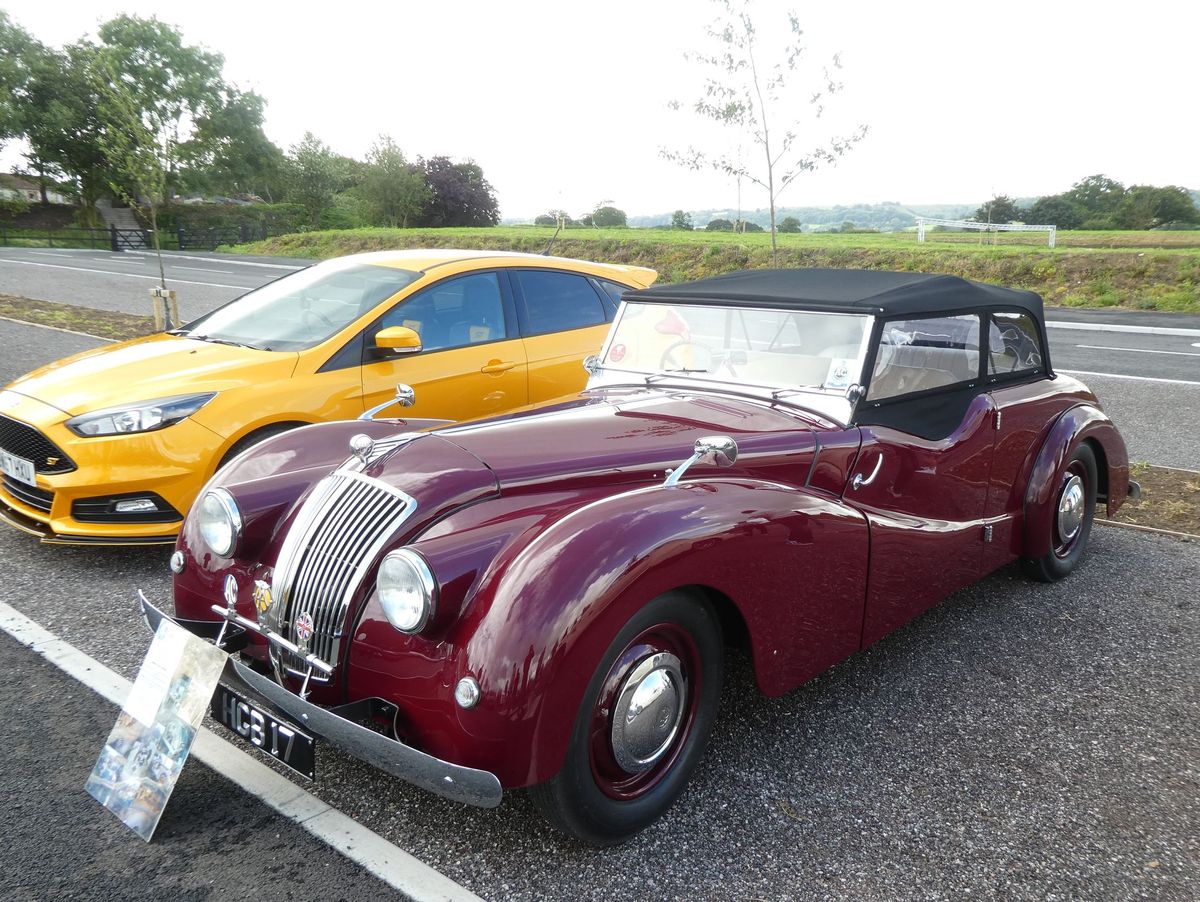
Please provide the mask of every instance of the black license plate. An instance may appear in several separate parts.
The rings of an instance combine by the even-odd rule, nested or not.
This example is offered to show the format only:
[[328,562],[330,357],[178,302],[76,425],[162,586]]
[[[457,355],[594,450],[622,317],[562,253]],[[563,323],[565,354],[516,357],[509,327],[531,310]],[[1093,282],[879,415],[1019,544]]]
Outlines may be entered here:
[[310,780],[315,780],[315,739],[297,727],[250,703],[225,686],[219,684],[211,702],[211,715],[218,721],[261,750]]

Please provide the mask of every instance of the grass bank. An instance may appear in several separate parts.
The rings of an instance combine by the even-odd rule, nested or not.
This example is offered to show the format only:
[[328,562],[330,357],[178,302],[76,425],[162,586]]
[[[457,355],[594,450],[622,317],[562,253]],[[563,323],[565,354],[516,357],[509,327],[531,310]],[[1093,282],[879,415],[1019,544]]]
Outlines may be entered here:
[[[917,244],[914,233],[812,234],[779,235],[781,267],[823,267],[938,272],[1037,291],[1052,305],[1200,312],[1200,232],[1061,232],[1055,249],[1045,247],[1045,235],[1000,235],[998,244],[980,243],[978,235],[934,233],[925,244]],[[771,266],[770,238],[766,233],[739,234],[638,229],[566,230],[552,246],[555,255],[653,267],[663,281],[680,282],[735,270]],[[552,228],[518,226],[476,229],[369,229],[299,233],[239,246],[233,252],[321,259],[372,250],[420,247],[449,247],[544,252],[553,234]]]

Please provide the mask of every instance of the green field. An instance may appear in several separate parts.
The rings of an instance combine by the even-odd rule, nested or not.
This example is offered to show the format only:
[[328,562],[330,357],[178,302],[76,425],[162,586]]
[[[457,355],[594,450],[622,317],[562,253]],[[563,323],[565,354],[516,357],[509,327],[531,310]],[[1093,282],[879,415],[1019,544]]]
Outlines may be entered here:
[[[948,273],[982,281],[1035,290],[1052,305],[1200,312],[1200,232],[1058,232],[1056,249],[1047,248],[1045,233],[1000,233],[994,246],[973,233],[929,233],[926,244],[917,244],[915,233],[781,234],[779,238],[779,266],[857,268]],[[744,234],[638,229],[572,229],[561,233],[552,250],[554,255],[654,267],[663,281],[679,282],[735,270],[771,266],[770,236],[765,233]],[[517,226],[469,229],[370,229],[300,233],[237,247],[233,252],[323,259],[352,253],[393,248],[452,247],[544,252],[553,234],[552,227]]]

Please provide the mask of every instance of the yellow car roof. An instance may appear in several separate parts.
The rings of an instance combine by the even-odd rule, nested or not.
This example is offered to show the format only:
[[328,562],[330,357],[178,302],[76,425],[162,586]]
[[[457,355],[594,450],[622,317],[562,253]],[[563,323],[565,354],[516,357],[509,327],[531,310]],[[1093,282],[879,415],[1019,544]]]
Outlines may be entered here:
[[601,263],[577,259],[545,256],[540,254],[494,250],[435,248],[431,249],[402,249],[371,252],[336,258],[341,261],[387,266],[420,272],[424,272],[437,267],[461,262],[490,260],[503,265],[514,265],[521,263],[537,266],[559,265],[591,271],[598,274],[607,271],[615,275],[619,274],[646,287],[657,279],[657,271],[644,267]]

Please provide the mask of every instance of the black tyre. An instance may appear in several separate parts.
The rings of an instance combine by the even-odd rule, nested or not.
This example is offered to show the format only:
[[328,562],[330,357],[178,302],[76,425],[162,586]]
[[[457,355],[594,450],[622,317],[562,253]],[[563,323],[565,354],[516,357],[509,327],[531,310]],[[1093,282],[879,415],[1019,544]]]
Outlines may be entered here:
[[718,617],[709,602],[684,592],[669,592],[654,600],[632,617],[611,643],[588,686],[575,722],[563,768],[550,782],[529,789],[534,802],[553,825],[592,846],[606,846],[630,837],[658,819],[681,794],[707,743],[718,705],[723,674],[723,645]]
[[1041,558],[1022,558],[1023,569],[1030,577],[1046,582],[1061,580],[1074,569],[1083,555],[1091,530],[1095,512],[1098,472],[1094,452],[1087,443],[1078,446],[1059,475],[1051,511],[1051,547]]
[[223,457],[217,469],[222,468],[232,460],[246,450],[263,441],[304,424],[300,423],[282,423],[264,427],[243,437],[230,448]]

